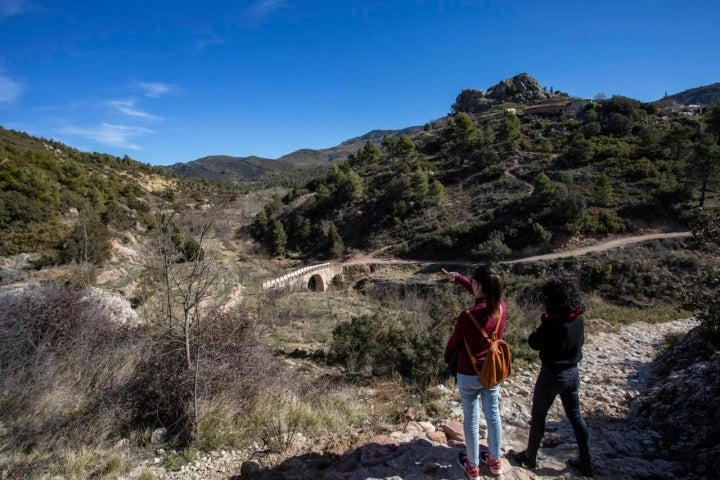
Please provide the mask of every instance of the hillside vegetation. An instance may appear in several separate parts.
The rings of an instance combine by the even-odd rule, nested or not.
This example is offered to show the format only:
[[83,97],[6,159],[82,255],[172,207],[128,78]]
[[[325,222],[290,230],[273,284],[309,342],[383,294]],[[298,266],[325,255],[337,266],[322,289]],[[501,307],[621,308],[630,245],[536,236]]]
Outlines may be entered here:
[[79,259],[78,244],[81,236],[88,236],[95,250],[91,253],[92,261],[106,261],[105,240],[109,238],[109,228],[120,231],[134,228],[136,222],[147,220],[144,215],[164,200],[172,198],[179,185],[178,179],[165,169],[144,164],[132,160],[99,153],[85,153],[51,140],[34,138],[22,133],[0,128],[0,239],[0,255],[53,251],[57,253],[56,258],[47,258],[47,262],[63,262]]
[[273,253],[294,252],[307,259],[339,256],[347,249],[370,250],[393,246],[393,253],[412,258],[442,258],[499,259],[552,249],[577,236],[607,236],[659,225],[681,228],[687,221],[686,213],[693,207],[716,205],[720,165],[718,161],[718,108],[703,114],[657,110],[657,106],[618,96],[607,99],[583,100],[543,89],[533,78],[523,74],[498,84],[486,93],[475,90],[462,91],[455,102],[452,115],[427,124],[419,134],[385,137],[379,147],[369,142],[343,162],[333,164],[326,175],[296,186],[279,204],[270,205],[257,218],[250,232]]

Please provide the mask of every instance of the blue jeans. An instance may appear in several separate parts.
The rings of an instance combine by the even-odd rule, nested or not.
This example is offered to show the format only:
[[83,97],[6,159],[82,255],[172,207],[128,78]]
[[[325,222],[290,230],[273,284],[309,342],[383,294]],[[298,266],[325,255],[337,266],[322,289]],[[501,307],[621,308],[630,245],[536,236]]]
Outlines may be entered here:
[[501,452],[502,434],[499,404],[499,384],[487,390],[482,386],[477,375],[471,375],[457,374],[457,383],[463,409],[463,422],[465,442],[469,464],[475,466],[479,465],[479,427],[480,401],[482,401],[482,409],[486,419],[488,434],[488,445],[490,456],[496,459],[500,458]]
[[557,370],[546,367],[542,367],[538,376],[534,389],[531,416],[531,423],[527,449],[527,456],[534,461],[542,439],[544,435],[546,416],[555,399],[559,395],[566,415],[572,426],[579,449],[579,456],[581,461],[590,461],[589,442],[589,433],[588,428],[581,414],[579,398],[579,373],[577,367],[561,370]]

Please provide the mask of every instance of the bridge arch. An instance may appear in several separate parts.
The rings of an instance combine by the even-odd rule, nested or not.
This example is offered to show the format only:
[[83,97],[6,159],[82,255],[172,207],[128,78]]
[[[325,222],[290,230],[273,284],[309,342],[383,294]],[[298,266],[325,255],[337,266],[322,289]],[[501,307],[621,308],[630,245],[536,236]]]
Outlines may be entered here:
[[308,280],[307,286],[308,290],[312,291],[316,291],[325,292],[327,288],[326,283],[321,274],[315,273],[317,274],[312,275]]

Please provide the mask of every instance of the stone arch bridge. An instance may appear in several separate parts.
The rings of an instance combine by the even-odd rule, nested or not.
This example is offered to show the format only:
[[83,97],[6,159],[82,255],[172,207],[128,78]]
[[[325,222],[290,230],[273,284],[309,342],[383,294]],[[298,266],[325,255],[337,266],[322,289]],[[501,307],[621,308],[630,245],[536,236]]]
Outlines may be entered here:
[[293,289],[307,289],[307,290],[324,292],[332,282],[333,278],[343,273],[343,265],[336,263],[330,262],[326,263],[308,266],[289,272],[279,277],[263,282],[262,286],[263,290],[285,287]]
[[[273,279],[263,282],[262,286],[264,290],[273,288],[286,287],[324,292],[336,276],[341,275],[344,271],[342,263],[327,262],[327,263],[308,266],[295,270]],[[619,248],[627,245],[655,239],[685,237],[690,236],[692,232],[686,231],[679,232],[667,232],[643,234],[612,239],[581,248],[562,251],[558,251],[540,255],[509,260],[501,262],[509,264],[584,255],[593,252],[598,252],[614,248]],[[442,264],[448,262],[409,260],[382,260],[375,259],[371,256],[362,261],[346,262],[345,265],[380,263],[407,263]],[[473,265],[472,261],[454,261],[452,265]]]

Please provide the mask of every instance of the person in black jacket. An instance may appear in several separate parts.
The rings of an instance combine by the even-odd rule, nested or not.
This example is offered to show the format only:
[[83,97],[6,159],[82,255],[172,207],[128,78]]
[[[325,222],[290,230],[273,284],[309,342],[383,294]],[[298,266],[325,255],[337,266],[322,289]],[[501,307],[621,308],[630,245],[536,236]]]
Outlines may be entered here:
[[533,469],[537,467],[537,453],[544,433],[546,416],[555,399],[559,394],[566,415],[571,423],[579,449],[579,458],[569,460],[568,465],[578,469],[583,475],[590,476],[594,472],[589,446],[589,433],[588,428],[581,414],[579,398],[579,373],[577,365],[582,359],[582,349],[584,341],[584,325],[583,306],[579,288],[573,279],[563,275],[551,279],[542,286],[545,310],[541,317],[541,323],[528,339],[529,346],[538,351],[542,365],[534,388],[531,414],[530,431],[526,450],[512,455],[520,464]]

